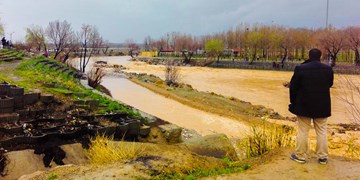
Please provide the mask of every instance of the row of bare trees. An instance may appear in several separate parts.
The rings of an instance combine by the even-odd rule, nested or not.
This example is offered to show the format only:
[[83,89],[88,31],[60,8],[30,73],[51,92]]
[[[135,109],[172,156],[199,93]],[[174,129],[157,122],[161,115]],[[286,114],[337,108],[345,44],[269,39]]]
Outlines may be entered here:
[[202,36],[199,37],[180,33],[171,33],[166,34],[159,39],[153,40],[150,36],[146,37],[144,42],[145,50],[158,49],[156,50],[170,49],[179,52],[187,51],[192,52],[198,50],[204,50],[206,42],[213,39],[221,40],[224,44],[225,49],[232,50],[236,49],[241,51],[236,55],[248,60],[255,60],[259,59],[274,60],[278,59],[283,62],[288,59],[305,59],[307,51],[311,48],[316,47],[322,49],[326,59],[331,60],[333,67],[335,65],[340,53],[347,55],[343,59],[360,66],[359,44],[360,46],[360,27],[335,28],[335,27],[313,29],[305,28],[292,28],[276,25],[246,24],[242,24],[225,32]]
[[64,63],[69,59],[70,53],[77,54],[80,60],[78,65],[80,70],[84,72],[93,54],[100,51],[100,49],[106,49],[107,52],[108,47],[104,41],[96,27],[92,25],[83,24],[80,31],[76,32],[72,29],[71,24],[66,21],[61,21],[57,20],[55,21],[49,22],[48,26],[44,28],[40,26],[32,25],[26,29],[26,45],[29,50],[34,48],[38,51],[43,51],[47,52],[50,46],[54,51],[54,58]]

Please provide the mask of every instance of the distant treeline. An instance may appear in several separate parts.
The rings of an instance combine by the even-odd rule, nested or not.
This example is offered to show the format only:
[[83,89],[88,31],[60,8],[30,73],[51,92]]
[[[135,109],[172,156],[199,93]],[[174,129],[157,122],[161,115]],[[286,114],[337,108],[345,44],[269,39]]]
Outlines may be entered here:
[[205,50],[205,45],[209,40],[216,39],[221,40],[224,45],[224,51],[223,55],[232,56],[235,58],[241,58],[252,61],[257,60],[279,60],[284,61],[288,59],[295,60],[302,60],[307,58],[307,53],[309,49],[316,47],[323,51],[323,58],[330,61],[334,67],[337,60],[344,61],[360,65],[359,47],[360,45],[360,26],[355,26],[340,28],[331,27],[314,29],[304,28],[293,28],[276,25],[248,24],[242,24],[225,32],[218,33],[201,36],[196,36],[175,32],[166,34],[159,39],[153,39],[149,36],[144,39],[144,50],[161,50],[169,52],[181,52],[185,50],[189,52],[202,52],[198,50]]

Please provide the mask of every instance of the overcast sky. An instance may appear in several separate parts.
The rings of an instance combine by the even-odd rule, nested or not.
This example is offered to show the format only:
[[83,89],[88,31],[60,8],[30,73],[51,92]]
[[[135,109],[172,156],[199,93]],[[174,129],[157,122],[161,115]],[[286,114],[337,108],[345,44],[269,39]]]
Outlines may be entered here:
[[[177,32],[188,33],[194,35],[202,35],[211,33],[224,31],[241,23],[250,23],[277,24],[292,27],[321,27],[325,26],[326,13],[326,4],[327,0],[0,0],[0,13],[1,21],[4,25],[7,38],[12,33],[13,41],[23,40],[25,35],[25,28],[33,24],[45,27],[50,21],[59,20],[66,20],[71,23],[74,30],[79,30],[82,24],[89,24],[96,25],[103,37],[111,42],[122,42],[130,38],[142,44],[144,37],[149,35],[153,38],[158,38],[169,32]],[[337,27],[342,27],[352,25],[360,25],[360,0],[330,0],[329,17],[329,23]]]

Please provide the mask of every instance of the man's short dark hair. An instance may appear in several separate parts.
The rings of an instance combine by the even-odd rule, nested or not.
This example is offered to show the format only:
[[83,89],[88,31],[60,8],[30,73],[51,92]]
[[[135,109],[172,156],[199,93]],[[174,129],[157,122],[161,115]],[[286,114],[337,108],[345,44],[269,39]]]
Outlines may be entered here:
[[319,49],[315,48],[313,50],[312,48],[309,52],[309,58],[315,60],[320,60],[320,58],[322,54],[322,53]]

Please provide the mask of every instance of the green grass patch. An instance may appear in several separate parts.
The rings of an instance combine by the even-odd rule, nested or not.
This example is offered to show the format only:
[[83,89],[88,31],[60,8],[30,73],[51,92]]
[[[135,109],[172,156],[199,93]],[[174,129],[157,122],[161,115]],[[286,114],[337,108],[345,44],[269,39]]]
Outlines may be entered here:
[[[92,91],[84,88],[77,79],[67,75],[69,71],[65,74],[60,70],[56,71],[55,68],[51,68],[47,65],[44,65],[40,63],[36,64],[40,60],[46,59],[40,55],[39,57],[27,60],[23,60],[21,64],[14,69],[8,68],[0,70],[0,79],[22,87],[27,91],[32,91],[36,89],[40,90],[42,92],[47,92],[55,95],[62,98],[69,98],[75,100],[80,100],[91,99],[99,101],[101,108],[96,112],[101,114],[106,113],[126,113],[130,116],[136,118],[141,118],[140,114],[119,103]],[[64,65],[57,61],[52,59],[47,59],[50,61],[58,64],[64,66]],[[74,94],[69,96],[72,92]]]
[[182,173],[162,174],[154,176],[153,175],[151,179],[157,180],[168,179],[175,179],[194,180],[202,177],[217,176],[227,174],[231,174],[235,173],[242,172],[250,168],[250,165],[246,164],[242,164],[238,162],[232,162],[229,158],[225,158],[223,159],[225,166],[221,168],[217,168],[213,170],[193,169],[195,170],[187,171],[189,172],[184,174]]
[[25,55],[25,53],[23,52],[21,52],[13,50],[6,49],[2,49],[1,51],[0,49],[0,58],[1,56],[0,60],[12,58],[17,58],[22,59]]
[[53,180],[57,179],[57,175],[54,173],[52,173],[48,175],[46,179],[49,180]]

